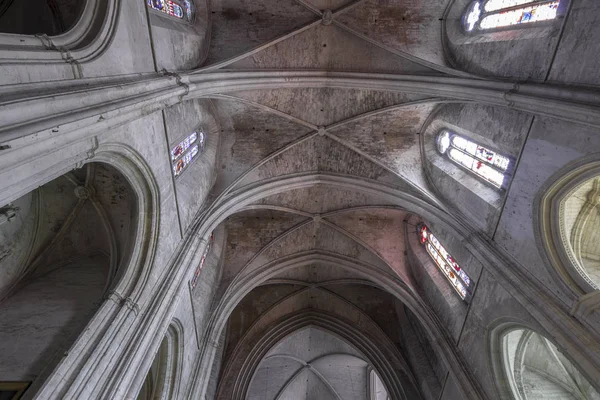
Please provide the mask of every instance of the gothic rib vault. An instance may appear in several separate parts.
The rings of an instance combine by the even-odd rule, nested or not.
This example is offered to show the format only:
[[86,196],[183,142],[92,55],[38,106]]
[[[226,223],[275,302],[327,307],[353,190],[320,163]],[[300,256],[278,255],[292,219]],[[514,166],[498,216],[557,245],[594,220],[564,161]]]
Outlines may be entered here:
[[[492,48],[490,34],[474,43],[471,36],[454,41],[466,1],[319,0],[269,1],[222,0],[196,4],[196,20],[183,28],[146,8],[145,2],[107,2],[108,11],[120,15],[119,23],[110,18],[89,52],[73,47],[64,69],[44,70],[39,53],[28,51],[26,64],[11,55],[19,48],[0,45],[3,56],[0,119],[0,205],[19,204],[19,236],[1,224],[3,236],[16,238],[0,249],[1,287],[38,286],[45,270],[28,261],[56,251],[55,242],[67,241],[60,261],[48,256],[47,269],[89,268],[89,259],[106,263],[101,293],[88,303],[95,316],[75,319],[71,342],[49,344],[42,359],[0,361],[0,381],[32,381],[25,398],[52,399],[96,398],[398,400],[510,399],[507,379],[497,370],[495,348],[507,323],[533,330],[559,346],[592,386],[569,382],[569,393],[580,390],[591,397],[600,379],[598,296],[573,287],[553,271],[536,228],[542,188],[578,159],[596,161],[600,145],[600,77],[589,69],[599,52],[583,56],[578,46],[594,47],[570,24],[600,13],[594,3],[572,0],[573,12],[560,23],[524,30],[512,53],[532,55],[523,61],[508,53],[503,63],[498,54],[512,40],[503,32]],[[441,128],[451,129],[508,156],[515,164],[508,189],[496,190],[436,152],[435,139]],[[427,222],[474,281],[467,302],[457,295],[418,241],[417,225]],[[173,176],[170,149],[196,128],[207,134],[206,147],[179,177]],[[62,179],[81,187],[75,207],[92,204],[99,215],[73,228],[59,190]],[[94,188],[94,175],[107,169],[112,180],[126,179],[123,198],[115,198],[115,187]],[[53,217],[50,232],[25,230],[44,215]],[[104,234],[78,237],[85,244],[77,246],[77,228],[95,232],[102,223]],[[9,324],[1,331],[6,348],[15,339]],[[569,56],[582,59],[570,74],[563,71]],[[554,376],[555,370],[540,368],[527,376]],[[198,283],[192,288],[191,279],[200,264]],[[124,20],[138,21],[141,28],[124,25]],[[44,210],[38,197],[50,198]],[[540,364],[528,353],[529,366]],[[544,40],[544,50],[530,44]]]

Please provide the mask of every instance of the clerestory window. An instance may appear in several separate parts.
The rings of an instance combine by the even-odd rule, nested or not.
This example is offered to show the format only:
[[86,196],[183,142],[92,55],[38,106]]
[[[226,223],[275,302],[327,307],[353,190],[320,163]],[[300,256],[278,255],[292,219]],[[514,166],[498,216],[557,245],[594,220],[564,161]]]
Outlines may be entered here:
[[147,6],[156,11],[161,12],[169,16],[179,19],[190,21],[192,20],[194,15],[194,11],[193,6],[191,0],[146,0]]
[[440,153],[447,155],[450,160],[473,173],[485,181],[493,185],[497,188],[505,188],[509,180],[511,161],[509,158],[451,132],[447,130],[444,130],[438,134],[437,141],[437,146]]
[[170,151],[173,172],[176,177],[180,175],[191,163],[196,157],[204,151],[206,139],[204,132],[200,131],[195,131],[187,137]]
[[472,282],[469,276],[460,266],[428,228],[427,226],[421,224],[418,228],[421,243],[425,246],[427,252],[461,298],[465,300],[471,291]]
[[470,32],[483,31],[502,28],[509,28],[536,22],[549,21],[555,19],[560,12],[561,2],[566,4],[566,0],[539,0],[535,1],[529,0],[478,0],[470,4],[463,17],[463,25],[466,31]]
[[201,258],[201,260],[196,270],[192,279],[191,284],[192,289],[194,289],[198,281],[199,276],[202,269],[205,263],[207,257],[211,248],[214,239],[214,235],[215,234],[211,233],[209,241],[205,250]]

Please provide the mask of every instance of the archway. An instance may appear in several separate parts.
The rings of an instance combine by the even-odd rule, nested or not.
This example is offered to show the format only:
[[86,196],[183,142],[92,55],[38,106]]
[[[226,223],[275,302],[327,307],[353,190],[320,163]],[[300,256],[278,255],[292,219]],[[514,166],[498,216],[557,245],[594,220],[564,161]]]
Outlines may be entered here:
[[167,400],[177,398],[179,382],[181,372],[182,352],[181,348],[183,344],[182,331],[180,321],[174,321],[167,331],[153,360],[137,398],[139,400]]
[[0,3],[0,32],[13,34],[30,35],[42,34],[50,36],[55,36],[65,33],[75,25],[80,17],[86,5],[86,0],[35,0],[31,1],[17,0],[7,0]]
[[600,393],[569,359],[565,351],[560,349],[545,336],[523,325],[508,322],[500,324],[491,330],[490,336],[492,368],[495,375],[497,388],[502,399],[523,400],[559,399],[564,400],[585,400],[600,399]]
[[112,166],[102,163],[91,163],[59,177],[17,200],[11,206],[13,217],[0,225],[0,231],[4,238],[0,268],[3,272],[0,288],[0,317],[3,322],[0,331],[0,347],[4,355],[0,380],[34,382],[29,390],[35,392],[63,358],[103,302],[106,295],[124,273],[136,243],[138,198],[126,177]]

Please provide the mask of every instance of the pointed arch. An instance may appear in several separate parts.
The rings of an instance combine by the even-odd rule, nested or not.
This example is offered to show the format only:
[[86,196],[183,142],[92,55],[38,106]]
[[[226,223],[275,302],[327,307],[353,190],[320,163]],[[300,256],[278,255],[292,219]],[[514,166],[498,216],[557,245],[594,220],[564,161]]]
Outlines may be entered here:
[[176,318],[169,327],[154,357],[145,379],[137,398],[139,400],[168,400],[178,398],[179,388],[183,358],[183,326]]
[[[271,349],[287,337],[301,330],[312,326],[341,338],[361,353],[368,357],[370,363],[379,373],[383,381],[394,399],[406,399],[405,392],[400,383],[404,381],[398,374],[398,367],[389,353],[394,346],[390,343],[380,343],[374,340],[372,336],[366,334],[347,322],[337,317],[318,310],[305,310],[282,318],[277,321],[262,335],[256,344],[247,355],[242,368],[239,372],[234,391],[233,399],[243,399],[260,363]],[[305,362],[299,362],[305,368]],[[308,363],[318,361],[315,359]]]
[[579,368],[570,358],[566,351],[557,347],[545,334],[541,333],[524,322],[507,319],[503,319],[495,322],[489,327],[488,346],[490,365],[499,397],[504,400],[538,400],[557,395],[566,400],[584,400],[600,397],[598,385],[586,377],[584,368]]
[[567,291],[578,297],[598,291],[600,287],[599,268],[595,267],[596,259],[600,260],[600,250],[596,244],[595,239],[599,233],[596,222],[599,214],[600,196],[600,160],[595,156],[581,159],[567,165],[552,176],[540,190],[536,198],[535,206],[537,210],[535,222],[537,226],[536,238],[545,250],[545,256],[549,259],[550,273],[564,287],[568,287]]

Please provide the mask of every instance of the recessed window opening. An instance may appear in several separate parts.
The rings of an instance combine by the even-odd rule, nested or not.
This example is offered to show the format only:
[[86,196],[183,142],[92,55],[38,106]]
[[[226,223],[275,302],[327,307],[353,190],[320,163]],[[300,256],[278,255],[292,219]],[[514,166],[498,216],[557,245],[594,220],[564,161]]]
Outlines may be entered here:
[[427,227],[427,226],[421,223],[418,227],[418,232],[420,237],[420,241],[425,247],[427,252],[458,294],[464,300],[470,295],[472,283],[471,279],[467,274],[458,264],[445,248]]
[[508,183],[509,167],[511,163],[510,159],[487,148],[462,137],[447,130],[443,130],[438,136],[437,141],[437,146],[440,153],[447,155],[449,159],[478,176],[480,178],[498,188],[505,188]]
[[192,289],[194,289],[198,281],[199,276],[202,269],[205,263],[207,257],[211,248],[212,244],[214,240],[214,233],[211,233],[209,241],[205,250],[203,254],[200,262],[196,270],[192,279],[191,284]]
[[194,160],[196,156],[204,151],[206,140],[206,136],[204,132],[200,130],[197,130],[192,133],[171,150],[170,155],[172,164],[173,172],[176,177],[180,175],[190,164]]
[[189,0],[147,0],[146,2],[147,6],[156,11],[161,12],[171,17],[178,19],[190,21],[193,19],[194,13],[192,2]]
[[539,22],[555,20],[562,12],[561,3],[566,3],[566,0],[488,0],[486,1],[474,1],[467,9],[463,17],[463,26],[467,32],[493,30],[491,29],[508,28]]

